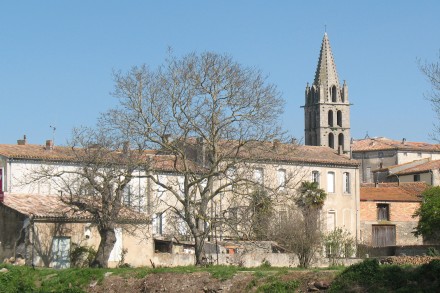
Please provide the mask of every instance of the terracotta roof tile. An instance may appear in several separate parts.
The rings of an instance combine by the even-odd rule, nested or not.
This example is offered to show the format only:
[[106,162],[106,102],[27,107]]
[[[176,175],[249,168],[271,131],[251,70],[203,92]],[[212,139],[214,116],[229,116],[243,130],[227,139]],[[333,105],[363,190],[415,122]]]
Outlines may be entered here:
[[282,143],[262,142],[253,142],[248,144],[240,151],[239,156],[243,158],[247,158],[257,160],[279,162],[311,163],[322,164],[330,164],[348,166],[358,166],[359,164],[358,160],[353,160],[344,155],[340,155],[334,150],[328,147],[322,146],[310,146]]
[[378,137],[376,138],[370,138],[366,139],[354,140],[352,144],[352,152],[371,151],[386,150],[419,151],[440,152],[440,144],[431,144],[423,142],[417,142],[399,141],[390,139],[383,137]]
[[[23,194],[5,194],[4,202],[0,204],[8,207],[26,216],[33,216],[42,219],[47,218],[63,220],[94,220],[91,214],[85,211],[79,211],[61,201],[57,195],[45,195]],[[123,208],[120,214],[120,219],[141,219],[146,217],[146,214],[141,214],[127,208]]]
[[423,182],[410,182],[408,183],[379,183],[376,187],[374,183],[361,184],[360,191],[360,201],[392,201],[415,202],[420,202],[421,200],[420,194],[429,186]]
[[400,175],[412,174],[417,173],[425,173],[430,171],[431,170],[440,168],[440,160],[434,160],[413,167],[402,170],[398,172],[395,172],[395,174]]

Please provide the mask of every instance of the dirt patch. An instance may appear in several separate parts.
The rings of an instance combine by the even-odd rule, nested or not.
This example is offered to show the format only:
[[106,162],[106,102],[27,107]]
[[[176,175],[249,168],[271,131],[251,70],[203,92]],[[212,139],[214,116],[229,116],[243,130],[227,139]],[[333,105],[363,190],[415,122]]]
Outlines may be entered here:
[[255,292],[259,286],[276,279],[286,282],[296,280],[300,282],[299,292],[307,292],[311,284],[318,282],[329,283],[334,279],[338,272],[334,271],[291,271],[280,274],[275,271],[262,275],[257,275],[252,272],[239,272],[230,279],[226,280],[220,280],[213,277],[208,272],[182,273],[163,273],[151,274],[141,279],[131,278],[133,277],[125,278],[118,276],[110,276],[105,278],[101,284],[93,284],[89,287],[88,292],[106,293],[127,292],[138,292],[142,293],[157,292],[189,292],[208,292],[212,293],[217,292]]

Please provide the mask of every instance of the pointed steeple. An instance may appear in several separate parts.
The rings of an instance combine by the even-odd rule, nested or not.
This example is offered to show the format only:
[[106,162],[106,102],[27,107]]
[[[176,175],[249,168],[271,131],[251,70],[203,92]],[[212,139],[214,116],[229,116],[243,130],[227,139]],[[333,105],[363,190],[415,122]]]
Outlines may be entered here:
[[318,64],[315,74],[315,77],[312,85],[306,84],[304,109],[305,119],[305,145],[326,146],[342,152],[348,152],[350,141],[350,106],[348,92],[348,85],[344,82],[342,86],[340,85],[335,63],[327,33],[325,33],[322,42]]
[[326,32],[322,42],[318,64],[315,75],[314,85],[318,86],[322,86],[327,89],[334,85],[339,89],[339,80],[333,55],[331,50],[330,43],[328,37]]

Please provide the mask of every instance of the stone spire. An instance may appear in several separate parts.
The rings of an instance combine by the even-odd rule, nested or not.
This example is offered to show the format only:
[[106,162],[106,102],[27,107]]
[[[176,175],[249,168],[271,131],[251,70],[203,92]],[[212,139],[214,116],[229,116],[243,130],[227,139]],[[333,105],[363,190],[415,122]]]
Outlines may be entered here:
[[340,87],[339,80],[334,59],[330,45],[327,33],[325,33],[322,42],[319,59],[317,67],[313,84],[317,86],[322,86],[326,89],[333,85],[336,85],[338,89]]
[[314,80],[312,85],[306,84],[304,109],[305,119],[305,144],[316,146],[327,146],[341,152],[348,152],[350,144],[350,106],[348,92],[348,86],[345,81],[341,87],[339,80],[334,59],[327,34],[326,32],[323,38],[317,67]]

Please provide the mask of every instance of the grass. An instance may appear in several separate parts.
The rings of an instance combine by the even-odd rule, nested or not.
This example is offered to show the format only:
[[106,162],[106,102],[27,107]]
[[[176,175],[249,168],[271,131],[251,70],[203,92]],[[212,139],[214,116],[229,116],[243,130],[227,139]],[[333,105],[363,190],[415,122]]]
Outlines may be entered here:
[[7,273],[0,273],[0,293],[50,292],[82,292],[93,282],[101,283],[104,278],[105,273],[110,272],[114,275],[120,276],[124,278],[143,278],[150,274],[167,273],[183,273],[208,272],[215,278],[222,280],[226,280],[232,278],[238,271],[252,271],[255,275],[268,276],[276,274],[279,275],[285,274],[290,270],[285,268],[262,267],[256,268],[244,268],[233,266],[223,266],[225,265],[204,267],[188,266],[174,267],[168,268],[162,267],[154,268],[127,268],[105,269],[83,268],[75,268],[60,270],[56,270],[48,268],[39,268],[33,269],[29,267],[0,264],[0,269],[6,268],[10,271]]
[[[126,278],[143,278],[149,274],[168,273],[185,274],[199,272],[208,272],[215,278],[222,280],[230,279],[239,272],[249,272],[253,277],[245,289],[249,291],[260,292],[294,292],[300,284],[298,280],[286,280],[283,276],[291,272],[301,270],[297,268],[277,268],[265,266],[254,268],[246,268],[231,266],[218,266],[202,267],[188,266],[168,268],[129,268],[107,269],[95,269],[89,268],[57,270],[46,268],[33,268],[0,264],[0,269],[7,268],[9,272],[0,274],[0,293],[50,292],[73,293],[85,292],[91,283],[95,282],[100,283],[107,272]],[[341,271],[332,283],[329,292],[440,292],[440,260],[435,260],[428,264],[416,267],[391,265],[381,265],[373,258],[347,268],[337,267],[330,269]],[[311,271],[322,271],[325,269],[315,269]]]

